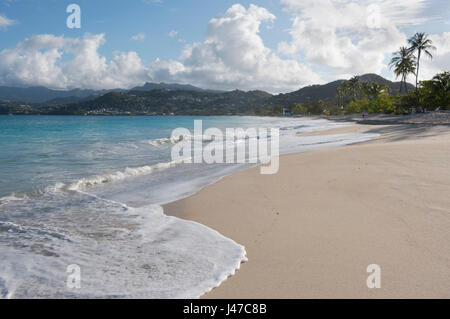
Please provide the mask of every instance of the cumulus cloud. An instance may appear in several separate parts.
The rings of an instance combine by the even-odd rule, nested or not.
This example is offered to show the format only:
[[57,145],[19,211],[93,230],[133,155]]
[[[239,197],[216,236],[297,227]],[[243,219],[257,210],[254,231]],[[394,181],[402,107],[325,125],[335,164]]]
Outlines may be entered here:
[[4,15],[0,14],[0,29],[5,30],[10,26],[16,24],[16,21],[13,20],[8,18]]
[[[93,88],[97,89],[122,87],[126,88],[149,80],[148,69],[144,67],[141,60],[136,52],[116,53],[110,62],[98,53],[98,49],[105,41],[105,34],[87,34],[80,38],[67,38],[63,36],[49,35],[37,35],[26,39],[13,48],[3,49],[0,53],[0,83],[11,85],[41,85],[53,88]],[[70,55],[72,59],[63,59],[63,55]]]
[[137,34],[132,36],[131,39],[131,40],[136,41],[144,41],[146,38],[146,33],[142,32],[141,32]]
[[[264,8],[252,4],[247,8],[238,4],[228,9],[224,14],[210,20],[208,24],[204,41],[199,43],[186,44],[179,59],[175,60],[157,59],[148,67],[143,66],[141,60],[136,52],[118,53],[109,62],[98,53],[98,49],[106,41],[103,34],[94,35],[88,34],[81,38],[67,38],[63,36],[39,35],[26,39],[15,47],[0,51],[0,83],[19,85],[42,85],[55,88],[70,88],[77,87],[102,88],[129,87],[150,80],[190,83],[204,87],[222,89],[260,89],[272,92],[284,92],[297,89],[305,85],[320,82],[320,78],[307,66],[293,59],[282,59],[274,52],[265,46],[259,32],[262,23],[270,23],[275,20],[275,16]],[[178,32],[172,31],[170,35],[175,37]],[[142,39],[142,36],[136,35],[134,39]]]
[[444,32],[443,34],[439,35],[434,34],[429,37],[433,41],[433,45],[436,47],[436,51],[432,51],[433,57],[432,61],[425,56],[423,58],[422,56],[419,77],[420,80],[427,80],[433,77],[435,74],[446,71],[450,71],[450,32]]
[[405,33],[400,30],[400,26],[423,23],[428,19],[421,14],[428,4],[428,0],[365,0],[359,1],[349,0],[280,0],[287,10],[292,13],[293,19],[292,27],[290,33],[293,40],[280,43],[278,49],[284,54],[294,56],[302,54],[307,62],[326,68],[332,73],[333,78],[343,75],[369,73],[367,72],[379,73],[386,68],[386,57],[406,43],[407,37]]
[[[255,5],[247,7],[237,4],[229,8],[225,13],[210,20],[207,26],[205,37],[202,42],[188,44],[182,39],[177,40],[185,46],[178,59],[156,59],[150,66],[144,66],[137,52],[117,52],[109,61],[97,51],[106,40],[104,34],[87,34],[80,38],[73,38],[51,35],[38,35],[25,39],[14,47],[0,51],[0,84],[17,85],[42,85],[54,88],[128,88],[149,81],[160,81],[190,83],[202,87],[220,89],[260,89],[275,93],[291,91],[307,85],[369,72],[380,73],[387,68],[386,64],[392,52],[406,44],[407,36],[402,30],[402,26],[422,23],[429,19],[422,14],[429,1],[422,0],[281,0],[284,7],[292,16],[291,39],[278,45],[278,52],[274,52],[265,45],[260,35],[261,26],[272,25],[276,17],[266,9]],[[441,71],[450,69],[450,32],[431,36],[437,49],[433,61],[422,59],[421,78],[426,79]],[[130,39],[143,42],[146,33],[139,33]],[[172,30],[168,35],[175,38],[179,32]],[[4,21],[0,15],[0,27]],[[325,75],[322,80],[318,72]]]
[[153,77],[164,81],[182,81],[213,88],[230,89],[240,88],[245,89],[263,89],[272,92],[281,92],[296,89],[302,86],[320,81],[319,77],[306,66],[292,59],[283,60],[264,45],[263,41],[259,34],[260,26],[263,22],[272,22],[276,17],[264,8],[252,4],[247,9],[241,5],[235,4],[226,13],[209,21],[204,42],[186,45],[179,61],[171,60],[157,60],[152,66]]

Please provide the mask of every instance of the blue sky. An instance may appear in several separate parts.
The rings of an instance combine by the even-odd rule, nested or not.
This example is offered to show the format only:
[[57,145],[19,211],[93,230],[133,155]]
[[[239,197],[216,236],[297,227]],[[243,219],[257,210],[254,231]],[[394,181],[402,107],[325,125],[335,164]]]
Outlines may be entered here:
[[[7,32],[0,33],[1,38],[0,49],[14,46],[20,41],[32,35],[49,33],[57,35],[76,36],[82,36],[85,32],[106,34],[107,42],[101,49],[102,53],[110,59],[114,50],[126,51],[131,50],[139,51],[141,57],[146,61],[150,62],[158,57],[169,58],[177,58],[180,54],[183,44],[177,40],[182,39],[188,42],[197,42],[203,40],[205,29],[210,19],[224,12],[236,2],[247,6],[254,3],[266,8],[278,17],[273,29],[262,28],[262,35],[268,47],[275,48],[280,38],[288,39],[288,34],[282,31],[290,27],[288,14],[282,10],[278,1],[271,0],[259,1],[201,0],[165,0],[161,2],[149,0],[84,0],[72,1],[50,0],[1,0],[0,13],[4,14],[9,18],[19,22]],[[70,3],[77,3],[82,8],[82,29],[68,29],[66,25],[67,14],[66,9]],[[146,32],[146,41],[139,42],[133,41],[129,38],[141,32]],[[170,31],[178,31],[177,37],[172,39],[169,35]]]
[[[433,72],[450,68],[450,33],[450,1],[446,0],[360,0],[261,0],[257,1],[201,0],[74,0],[70,1],[52,0],[0,0],[0,57],[13,62],[0,62],[0,85],[44,85],[63,88],[78,86],[128,86],[147,81],[188,82],[206,87],[221,88],[265,89],[272,91],[286,91],[317,82],[323,82],[364,72],[373,72],[392,77],[386,66],[390,53],[416,31],[429,33],[441,48],[436,62],[429,61],[428,76]],[[87,44],[86,34],[97,35],[103,34],[103,38],[95,40],[95,50],[79,52],[67,48],[68,43],[47,44],[31,49],[18,48],[18,44],[29,38],[50,35],[70,40],[81,39]],[[382,13],[397,11],[376,30],[360,31],[366,27],[358,14],[374,4],[382,7]],[[66,64],[71,60],[86,61],[94,54],[98,55],[88,63],[80,65],[81,71],[105,72],[101,77],[107,79],[104,83],[91,74],[84,74],[89,81],[74,82]],[[82,9],[81,29],[68,29],[66,7],[72,3],[78,4]],[[39,63],[47,69],[60,74],[60,78],[36,74],[26,74],[26,63]],[[62,54],[55,59],[51,54],[33,61],[37,53],[52,49]],[[124,70],[117,55],[134,52],[122,58],[123,64],[135,64],[134,70]],[[117,74],[119,69],[136,80],[128,81]],[[246,66],[253,63],[252,56],[259,61],[251,68]],[[222,17],[220,21],[211,22],[214,17]],[[29,71],[45,73],[42,68]],[[118,65],[110,65],[116,56]],[[403,1],[404,6],[394,7]],[[139,40],[132,39],[141,33]],[[293,71],[304,75],[295,75]]]

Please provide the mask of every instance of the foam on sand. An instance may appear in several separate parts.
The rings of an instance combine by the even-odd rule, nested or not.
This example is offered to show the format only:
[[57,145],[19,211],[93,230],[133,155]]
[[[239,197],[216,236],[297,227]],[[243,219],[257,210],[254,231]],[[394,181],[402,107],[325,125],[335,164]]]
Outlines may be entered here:
[[[215,287],[235,272],[246,259],[244,247],[203,225],[164,215],[161,206],[153,205],[137,209],[130,208],[82,194],[53,193],[44,195],[40,200],[27,200],[9,203],[8,214],[17,214],[16,219],[24,224],[0,222],[0,252],[3,258],[0,268],[1,296],[5,298],[70,298],[74,297],[91,298],[196,298]],[[81,290],[72,290],[65,287],[67,266],[73,264],[80,266],[82,273]],[[31,222],[22,216],[37,209],[46,213],[39,220]],[[64,228],[63,234],[57,231]],[[21,254],[16,252],[20,246]]]

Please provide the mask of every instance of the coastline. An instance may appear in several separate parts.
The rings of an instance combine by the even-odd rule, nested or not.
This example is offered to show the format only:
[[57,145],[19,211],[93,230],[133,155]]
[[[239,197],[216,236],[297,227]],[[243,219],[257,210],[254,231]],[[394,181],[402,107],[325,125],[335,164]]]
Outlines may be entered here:
[[[260,175],[257,167],[235,173],[187,198],[164,206],[165,214],[198,222],[245,246],[248,260],[236,274],[202,297],[207,298],[433,298],[450,297],[450,235],[447,230],[450,225],[450,167],[450,127],[424,123],[421,125],[379,123],[383,125],[354,125],[310,134],[330,134],[359,131],[380,133],[380,137],[366,142],[335,148],[285,155],[280,157],[280,172],[275,175]],[[369,290],[366,285],[367,274],[366,269],[369,264],[379,264],[382,272],[382,288]]]

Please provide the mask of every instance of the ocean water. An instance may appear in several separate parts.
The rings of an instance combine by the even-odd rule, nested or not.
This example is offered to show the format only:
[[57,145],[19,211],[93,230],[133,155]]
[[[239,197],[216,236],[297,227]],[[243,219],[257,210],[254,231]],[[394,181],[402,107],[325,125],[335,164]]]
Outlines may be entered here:
[[[188,196],[228,174],[256,164],[188,164],[171,160],[171,149],[178,141],[169,139],[174,128],[183,127],[193,131],[195,120],[203,120],[203,128],[280,128],[280,154],[340,146],[368,140],[376,134],[340,134],[299,138],[298,133],[329,129],[347,124],[306,118],[216,117],[89,117],[67,116],[0,116],[0,298],[196,298],[209,291],[235,272],[246,259],[245,247],[201,224],[164,215],[162,205]],[[79,265],[81,272],[81,289],[74,289],[67,286],[69,265]],[[233,144],[249,142],[244,138]],[[183,138],[196,139],[198,135]],[[204,141],[205,145],[214,141]]]

